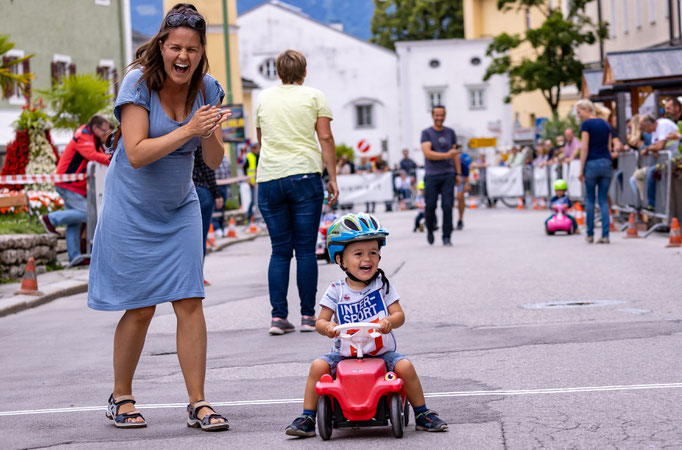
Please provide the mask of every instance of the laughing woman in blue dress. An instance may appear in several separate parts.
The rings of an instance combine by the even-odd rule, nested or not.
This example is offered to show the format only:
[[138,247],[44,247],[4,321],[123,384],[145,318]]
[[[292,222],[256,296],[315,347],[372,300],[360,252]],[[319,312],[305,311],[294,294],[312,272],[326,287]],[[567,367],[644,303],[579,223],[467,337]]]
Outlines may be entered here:
[[145,427],[147,422],[135,408],[132,386],[134,373],[143,348],[148,328],[157,304],[171,302],[177,319],[177,352],[189,397],[187,425],[205,430],[228,429],[228,422],[204,400],[207,336],[203,310],[202,227],[199,201],[192,181],[194,150],[201,144],[205,163],[213,169],[217,168],[224,155],[220,126],[230,114],[219,109],[224,93],[218,82],[207,74],[208,64],[205,52],[206,22],[191,4],[178,4],[166,15],[157,35],[139,49],[117,97],[114,113],[121,124],[121,133],[106,178],[102,209],[95,234],[90,274],[88,306],[96,310],[125,311],[117,326],[114,337],[114,385],[106,415],[120,428]]

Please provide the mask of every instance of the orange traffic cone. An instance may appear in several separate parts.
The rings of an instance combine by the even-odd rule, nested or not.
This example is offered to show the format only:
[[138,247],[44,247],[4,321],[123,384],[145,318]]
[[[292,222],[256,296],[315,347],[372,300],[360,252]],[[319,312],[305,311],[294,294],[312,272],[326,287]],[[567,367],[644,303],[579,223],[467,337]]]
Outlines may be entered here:
[[226,235],[227,238],[236,238],[237,236],[236,232],[235,221],[233,217],[230,217],[229,223],[228,226],[228,231]]
[[21,288],[15,292],[15,295],[29,295],[40,296],[44,294],[38,290],[37,278],[35,272],[35,261],[33,257],[30,257],[27,263],[24,275],[22,281]]
[[576,202],[574,209],[575,209],[575,219],[579,226],[581,226],[585,224],[584,218],[583,211],[579,202]]
[[519,197],[518,200],[517,205],[517,209],[522,210],[524,209],[523,197]]
[[611,211],[609,211],[609,220],[610,224],[609,229],[610,232],[614,232],[617,231],[612,215]]
[[672,219],[670,231],[669,244],[665,247],[669,248],[674,247],[682,247],[682,236],[680,232],[680,228],[678,220],[675,216]]
[[407,210],[406,202],[403,198],[400,202],[400,210],[403,211]]
[[629,217],[628,226],[626,233],[627,234],[623,237],[626,238],[639,238],[636,224],[635,219],[635,213],[631,213]]
[[469,197],[469,208],[472,209],[477,209],[477,205],[476,200],[474,196],[470,196],[472,197]]
[[250,225],[248,229],[248,232],[254,234],[258,234],[259,232],[259,231],[258,227],[255,222],[255,218],[252,216],[251,218]]
[[215,237],[214,232],[214,227],[212,223],[211,222],[207,237],[206,244],[207,246],[212,247],[216,247]]
[[535,210],[539,210],[538,199],[536,198],[533,199],[532,209]]
[[547,205],[544,197],[543,196],[540,200],[540,208],[543,210],[547,209]]

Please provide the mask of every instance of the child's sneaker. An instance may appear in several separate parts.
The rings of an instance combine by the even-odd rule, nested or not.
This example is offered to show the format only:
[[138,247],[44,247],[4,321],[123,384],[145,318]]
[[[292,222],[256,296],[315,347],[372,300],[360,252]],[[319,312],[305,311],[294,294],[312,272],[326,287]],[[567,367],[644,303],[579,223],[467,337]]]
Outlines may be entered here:
[[305,415],[299,417],[294,420],[292,424],[287,427],[284,434],[291,436],[306,437],[312,437],[316,435],[315,428],[315,418],[311,416]]
[[447,423],[446,423],[438,417],[437,413],[431,410],[427,410],[415,416],[416,430],[433,432],[438,431],[445,431],[448,427]]

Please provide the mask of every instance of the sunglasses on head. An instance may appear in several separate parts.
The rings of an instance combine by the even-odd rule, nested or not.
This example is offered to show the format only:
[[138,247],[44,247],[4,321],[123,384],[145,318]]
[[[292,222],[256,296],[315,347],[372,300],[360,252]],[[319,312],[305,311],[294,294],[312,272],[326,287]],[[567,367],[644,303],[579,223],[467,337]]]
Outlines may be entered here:
[[181,13],[172,13],[167,16],[166,21],[166,25],[170,27],[178,27],[186,23],[190,27],[198,31],[205,31],[206,27],[206,23],[204,19],[200,15],[196,14],[188,15]]

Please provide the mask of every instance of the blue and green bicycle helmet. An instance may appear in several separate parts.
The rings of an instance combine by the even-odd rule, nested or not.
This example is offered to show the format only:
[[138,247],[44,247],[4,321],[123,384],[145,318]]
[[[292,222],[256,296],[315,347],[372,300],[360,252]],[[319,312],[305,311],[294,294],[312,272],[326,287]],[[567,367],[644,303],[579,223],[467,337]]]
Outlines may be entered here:
[[371,215],[364,213],[351,213],[343,216],[338,219],[332,224],[327,233],[326,242],[328,252],[331,261],[336,263],[335,256],[343,252],[345,246],[355,242],[370,240],[377,240],[380,248],[386,244],[386,238],[389,234],[387,230],[381,226],[377,220]]

